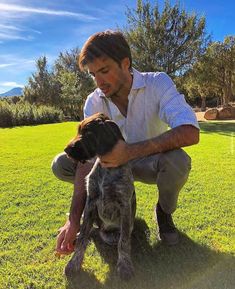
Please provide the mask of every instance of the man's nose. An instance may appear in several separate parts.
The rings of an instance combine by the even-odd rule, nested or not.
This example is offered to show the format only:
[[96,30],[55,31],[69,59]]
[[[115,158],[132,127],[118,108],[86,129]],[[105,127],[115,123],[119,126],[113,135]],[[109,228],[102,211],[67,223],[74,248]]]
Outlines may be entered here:
[[104,79],[100,76],[96,75],[98,76],[95,76],[95,81],[98,87],[101,87],[104,83]]

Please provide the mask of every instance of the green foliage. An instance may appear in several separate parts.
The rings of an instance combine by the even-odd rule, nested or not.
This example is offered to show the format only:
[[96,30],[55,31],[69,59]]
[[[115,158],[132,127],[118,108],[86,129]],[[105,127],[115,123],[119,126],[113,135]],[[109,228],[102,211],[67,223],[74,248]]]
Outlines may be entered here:
[[9,97],[4,97],[0,98],[0,101],[4,101],[2,100],[6,101],[11,104],[14,103],[16,103],[23,100],[23,96],[7,96]]
[[79,54],[79,49],[77,48],[60,54],[54,64],[53,71],[49,71],[47,67],[47,61],[46,57],[41,57],[37,60],[36,65],[37,70],[29,79],[28,85],[24,88],[24,100],[25,100],[32,104],[52,106],[56,107],[58,109],[62,110],[65,116],[74,119],[83,119],[82,107],[87,96],[94,88],[94,83],[91,78],[87,73],[81,72],[77,64],[77,58]]
[[24,91],[24,99],[32,104],[35,103],[42,105],[48,105],[57,106],[60,102],[59,94],[60,92],[60,86],[58,82],[57,82],[53,73],[48,71],[47,64],[47,60],[45,56],[39,58],[36,62],[36,72],[32,74],[28,81],[28,85],[25,86]]
[[0,127],[8,127],[26,125],[38,124],[49,123],[59,122],[63,120],[63,115],[62,111],[54,108],[55,107],[51,107],[40,105],[42,106],[31,105],[30,103],[22,101],[15,104],[14,103],[10,104],[9,102],[4,100],[5,101],[0,101]]
[[78,66],[77,61],[80,51],[80,50],[77,46],[76,48],[69,50],[71,51],[60,52],[60,53],[54,64],[54,71],[56,75],[60,74],[61,71],[65,71],[69,72],[78,73],[80,70]]
[[12,111],[11,106],[7,101],[3,100],[1,100],[0,103],[0,127],[8,127],[12,126],[12,121],[13,115]]
[[61,101],[60,106],[64,113],[64,115],[69,116],[75,119],[79,120],[82,116],[82,106],[84,102],[84,98],[81,97],[80,93],[77,89],[76,85],[77,79],[76,74],[73,72],[63,71],[62,70],[58,76],[59,81],[61,85]]
[[170,5],[169,1],[166,1],[162,12],[159,11],[158,3],[156,2],[152,7],[149,1],[138,0],[136,10],[127,9],[127,17],[128,25],[126,29],[124,30],[132,51],[133,59],[133,66],[143,71],[164,71],[170,75],[173,76],[184,73],[195,62],[197,58],[202,52],[207,41],[207,37],[205,35],[205,17],[200,17],[194,13],[190,14],[183,9],[180,9],[179,2],[172,6]]
[[65,289],[119,289],[153,289],[157,288],[166,289],[172,288],[177,289],[234,289],[235,246],[234,207],[234,182],[235,152],[234,141],[235,135],[234,122],[223,122],[201,123],[201,140],[199,144],[186,149],[192,158],[192,170],[188,181],[181,192],[179,198],[178,207],[174,215],[175,222],[180,232],[181,243],[173,247],[166,247],[157,240],[156,225],[153,211],[157,198],[156,186],[136,183],[137,205],[137,218],[132,240],[132,257],[135,268],[135,276],[129,283],[121,282],[117,277],[115,266],[117,258],[116,247],[105,246],[97,241],[92,240],[86,252],[83,268],[76,278],[74,287],[67,285],[63,275],[63,270],[70,257],[58,259],[54,256],[54,251],[58,230],[66,220],[65,214],[69,211],[73,185],[56,180],[50,169],[50,163],[54,156],[63,149],[68,140],[75,134],[77,123],[68,122],[66,123],[7,129],[0,129],[0,164],[1,168],[0,191],[0,247],[0,289],[19,289]]
[[212,42],[207,48],[205,54],[201,57],[199,61],[195,63],[184,79],[182,79],[183,85],[189,96],[192,97],[199,96],[203,98],[207,98],[216,97],[220,98],[223,105],[228,105],[228,101],[232,101],[232,96],[235,95],[235,36],[231,36],[225,38],[223,42]]
[[82,72],[79,68],[77,61],[80,51],[78,48],[76,48],[69,51],[64,52],[66,53],[60,53],[59,58],[55,61],[54,70],[55,76],[57,80],[60,84],[61,89],[60,96],[60,102],[59,106],[63,111],[66,116],[69,116],[74,119],[83,119],[83,113],[82,108],[84,104],[86,97],[95,89],[95,85],[92,79],[87,72]]

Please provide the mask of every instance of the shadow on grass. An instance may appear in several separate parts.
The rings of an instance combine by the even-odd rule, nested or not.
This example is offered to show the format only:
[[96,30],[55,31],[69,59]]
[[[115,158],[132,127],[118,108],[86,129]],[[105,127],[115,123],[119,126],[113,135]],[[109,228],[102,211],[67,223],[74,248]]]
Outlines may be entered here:
[[157,288],[166,289],[174,289],[178,288],[187,289],[235,289],[235,278],[234,274],[235,262],[235,258],[230,255],[216,252],[204,246],[199,245],[193,241],[184,234],[180,233],[181,242],[177,246],[169,247],[165,246],[158,242],[153,246],[150,247],[148,237],[150,232],[144,220],[137,219],[135,223],[135,228],[132,235],[132,258],[135,269],[135,276],[130,282],[124,282],[119,279],[116,272],[117,252],[117,248],[108,246],[101,242],[96,233],[92,238],[98,250],[105,262],[109,264],[110,270],[104,284],[101,284],[92,273],[82,271],[67,285],[66,289],[117,289],[121,288],[142,289],[153,289]]
[[231,136],[232,133],[235,133],[235,122],[199,122],[200,127],[201,129],[201,133],[217,133],[219,134]]

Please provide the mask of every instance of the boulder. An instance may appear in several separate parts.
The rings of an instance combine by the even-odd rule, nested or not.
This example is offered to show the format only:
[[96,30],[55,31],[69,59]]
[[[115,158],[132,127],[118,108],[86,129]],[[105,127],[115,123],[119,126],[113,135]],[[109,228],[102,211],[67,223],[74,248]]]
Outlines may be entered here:
[[214,108],[210,109],[209,109],[205,112],[204,117],[206,120],[214,120],[218,119],[218,115],[219,113],[218,109]]
[[231,119],[235,119],[235,107],[226,107],[222,108],[220,111],[219,109],[218,118],[221,120]]

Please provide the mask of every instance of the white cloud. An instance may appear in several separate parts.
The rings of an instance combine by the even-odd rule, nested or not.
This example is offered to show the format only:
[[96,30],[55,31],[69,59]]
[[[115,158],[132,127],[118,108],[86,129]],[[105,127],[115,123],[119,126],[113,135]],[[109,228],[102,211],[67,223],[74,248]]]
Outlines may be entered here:
[[69,17],[75,17],[80,19],[78,20],[86,21],[93,20],[97,20],[97,18],[92,16],[81,13],[76,13],[68,11],[60,10],[54,10],[42,8],[26,7],[26,6],[7,4],[1,4],[0,2],[0,11],[3,11],[8,13],[13,12],[21,12],[29,14],[38,14],[51,15]]
[[29,31],[34,32],[40,34],[42,33],[40,31],[29,28],[23,27],[18,27],[11,25],[0,24],[0,31],[1,29],[4,30],[17,31],[21,31],[21,32],[25,31]]
[[[36,36],[35,34],[41,34],[41,32],[28,27],[22,26],[21,24],[29,19],[38,15],[43,16],[68,17],[76,18],[81,21],[88,22],[95,20],[97,20],[97,18],[91,15],[82,13],[77,13],[65,10],[50,9],[46,8],[37,7],[29,6],[18,4],[10,4],[6,3],[0,3],[0,44],[4,41],[20,40],[29,41],[34,40]],[[32,21],[30,25],[31,27]]]
[[21,31],[23,30],[15,26],[9,25],[0,24],[0,29],[4,29],[16,31]]
[[10,55],[4,54],[6,55],[0,55],[0,70],[6,71],[6,73],[15,72],[19,70],[19,71],[23,69],[33,69],[35,66],[35,60],[29,59],[25,59],[19,56],[15,55]]
[[3,68],[4,68],[14,65],[13,63],[6,63],[4,64],[0,64],[0,69]]
[[31,40],[34,38],[31,36],[22,36],[18,34],[14,33],[4,33],[0,32],[0,39],[3,40]]
[[14,82],[0,82],[0,86],[7,87],[22,87],[23,89],[24,85]]

